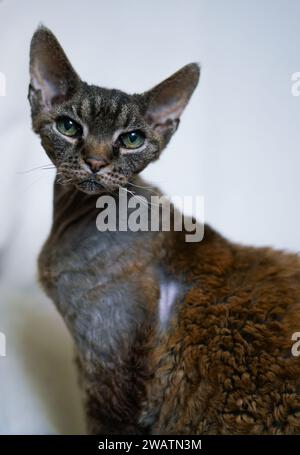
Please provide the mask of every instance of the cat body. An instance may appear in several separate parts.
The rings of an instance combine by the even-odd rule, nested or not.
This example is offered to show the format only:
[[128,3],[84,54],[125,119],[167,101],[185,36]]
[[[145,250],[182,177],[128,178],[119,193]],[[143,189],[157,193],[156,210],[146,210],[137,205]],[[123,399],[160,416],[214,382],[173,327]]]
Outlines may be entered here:
[[97,200],[100,194],[112,195],[118,208],[119,199],[115,188],[124,188],[147,201],[142,209],[148,212],[151,206],[150,195],[160,193],[136,175],[150,162],[156,159],[178,126],[179,118],[197,83],[199,74],[196,65],[189,65],[146,94],[129,96],[119,91],[95,88],[80,81],[53,35],[46,28],[40,28],[34,36],[31,49],[31,76],[30,97],[34,130],[41,136],[43,146],[58,170],[54,186],[54,208],[52,229],[39,258],[39,275],[41,284],[60,312],[75,342],[81,386],[83,391],[89,432],[96,434],[243,434],[275,434],[300,433],[300,360],[292,354],[292,335],[300,329],[300,261],[298,256],[274,251],[270,249],[243,247],[229,242],[207,225],[204,229],[204,239],[200,242],[186,243],[185,231],[99,231],[95,223],[98,215]]

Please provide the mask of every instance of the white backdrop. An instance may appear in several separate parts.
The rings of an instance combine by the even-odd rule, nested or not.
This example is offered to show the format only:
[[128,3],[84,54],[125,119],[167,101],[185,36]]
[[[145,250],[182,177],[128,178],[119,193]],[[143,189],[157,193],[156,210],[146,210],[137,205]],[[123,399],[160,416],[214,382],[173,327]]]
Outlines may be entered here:
[[37,253],[50,227],[53,171],[35,171],[25,174],[19,172],[48,163],[47,159],[31,129],[27,99],[29,42],[33,32],[41,21],[54,31],[81,77],[90,82],[131,92],[144,91],[171,74],[186,63],[197,61],[201,63],[202,73],[199,87],[183,116],[179,130],[160,160],[145,170],[144,175],[162,187],[167,194],[204,195],[206,220],[225,235],[236,241],[258,245],[267,245],[299,251],[300,160],[299,141],[300,98],[291,95],[291,77],[294,72],[300,71],[300,2],[296,0],[148,0],[96,0],[74,0],[28,1],[2,0],[0,4],[0,72],[6,76],[7,88],[5,97],[0,97],[0,255],[2,262],[0,289],[0,331],[7,335],[7,358],[0,358],[0,433],[83,432],[80,408],[71,360],[71,344],[60,318],[35,283]]

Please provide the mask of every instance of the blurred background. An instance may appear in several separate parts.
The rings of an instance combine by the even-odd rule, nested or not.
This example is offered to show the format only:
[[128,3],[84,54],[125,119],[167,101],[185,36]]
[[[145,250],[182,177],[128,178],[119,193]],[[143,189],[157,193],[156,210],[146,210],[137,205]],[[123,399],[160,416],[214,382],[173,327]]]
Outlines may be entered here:
[[186,63],[197,61],[203,66],[200,84],[183,116],[179,130],[160,160],[145,170],[144,176],[159,185],[169,195],[203,195],[205,199],[205,219],[227,237],[238,242],[270,246],[299,252],[300,207],[300,127],[300,97],[292,96],[292,74],[300,71],[300,2],[296,0],[135,0],[74,0],[28,1],[0,0],[0,72],[6,77],[6,96],[0,96],[0,331],[6,334],[8,355],[0,358],[0,434],[83,433],[84,429],[76,375],[72,361],[72,343],[64,325],[50,301],[41,292],[36,282],[36,258],[50,227],[51,217],[53,170],[29,170],[49,162],[31,128],[29,107],[27,100],[29,43],[34,31],[41,22],[55,33],[78,73],[88,82],[132,92],[142,92],[170,75]]

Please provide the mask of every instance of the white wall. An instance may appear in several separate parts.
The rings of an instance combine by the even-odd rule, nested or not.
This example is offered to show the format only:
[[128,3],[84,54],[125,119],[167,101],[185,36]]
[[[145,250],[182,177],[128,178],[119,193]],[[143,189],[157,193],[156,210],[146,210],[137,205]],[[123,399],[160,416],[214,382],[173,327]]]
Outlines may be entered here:
[[[198,60],[202,65],[202,75],[199,87],[184,115],[178,132],[160,160],[145,171],[145,176],[162,186],[167,194],[205,195],[206,220],[228,237],[237,241],[259,245],[266,244],[298,251],[300,246],[299,231],[300,180],[299,175],[300,162],[299,141],[300,97],[291,96],[291,75],[300,70],[300,2],[296,0],[201,0],[120,0],[110,1],[74,0],[28,1],[2,0],[0,4],[0,71],[6,75],[7,95],[0,98],[0,250],[5,249],[0,299],[0,331],[11,328],[11,318],[17,317],[19,309],[27,308],[28,327],[35,327],[31,317],[35,304],[13,296],[16,288],[31,290],[42,299],[34,284],[36,255],[49,229],[51,218],[51,199],[53,172],[46,170],[21,175],[16,172],[48,163],[47,159],[30,127],[29,107],[26,99],[28,79],[28,54],[31,35],[40,22],[53,29],[80,75],[87,81],[132,92],[148,89],[186,63]],[[64,425],[35,426],[35,418],[26,428],[18,419],[18,408],[0,394],[0,432],[29,431],[67,431]],[[0,375],[0,386],[9,385],[16,400],[25,398],[6,358],[6,376]],[[58,325],[59,317],[44,299],[39,311],[45,306]],[[15,343],[15,362],[23,353],[19,340],[11,336]],[[1,418],[4,408],[11,417],[9,428]],[[56,350],[49,335],[47,349]],[[77,431],[79,419],[74,419],[72,428]],[[45,372],[51,376],[52,363]],[[32,415],[39,414],[33,404]],[[27,319],[22,311],[22,322]],[[0,369],[5,365],[0,358]],[[69,350],[64,354],[69,360]]]

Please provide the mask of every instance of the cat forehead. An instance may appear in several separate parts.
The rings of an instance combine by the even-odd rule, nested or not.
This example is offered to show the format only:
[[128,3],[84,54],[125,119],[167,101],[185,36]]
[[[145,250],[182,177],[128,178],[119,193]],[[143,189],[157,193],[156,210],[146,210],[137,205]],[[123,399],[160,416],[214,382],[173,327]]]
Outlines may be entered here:
[[72,110],[82,121],[88,123],[97,121],[109,125],[123,126],[127,123],[132,123],[140,117],[140,113],[141,107],[136,96],[129,95],[119,90],[103,88],[91,85],[84,84],[80,90],[75,94],[66,107],[73,109]]

